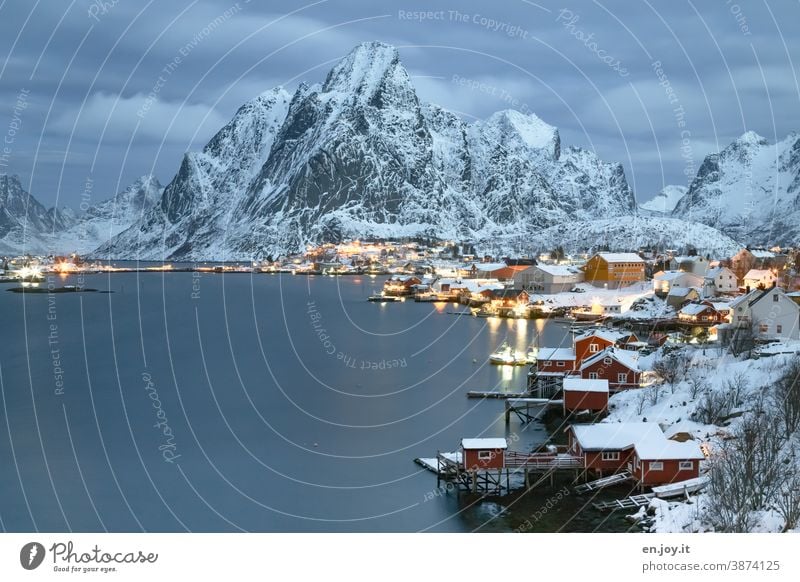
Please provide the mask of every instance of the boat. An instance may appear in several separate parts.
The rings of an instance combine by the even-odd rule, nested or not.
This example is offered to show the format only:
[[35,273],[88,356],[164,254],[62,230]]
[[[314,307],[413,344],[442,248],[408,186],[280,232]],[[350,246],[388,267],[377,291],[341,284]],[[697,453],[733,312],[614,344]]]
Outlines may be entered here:
[[695,478],[679,482],[671,483],[665,485],[652,487],[653,494],[658,498],[669,498],[698,492],[708,485],[710,478],[705,475],[700,477]]
[[503,342],[498,350],[490,355],[489,358],[490,363],[496,365],[510,365],[514,366],[519,365],[525,365],[531,363],[530,357],[531,353],[530,351],[526,353],[518,350],[513,350],[511,346],[506,342]]
[[397,296],[383,295],[371,295],[368,297],[368,301],[373,302],[398,302],[403,301],[403,298]]

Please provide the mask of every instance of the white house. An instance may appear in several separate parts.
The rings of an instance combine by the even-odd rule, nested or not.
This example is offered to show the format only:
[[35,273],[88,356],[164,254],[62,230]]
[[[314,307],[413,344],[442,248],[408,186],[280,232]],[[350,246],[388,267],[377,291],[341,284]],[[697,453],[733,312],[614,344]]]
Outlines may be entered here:
[[784,339],[800,339],[800,307],[779,287],[770,287],[766,289],[755,289],[731,302],[731,324],[736,328],[751,327],[756,337],[772,337]]
[[766,269],[751,269],[745,274],[743,282],[744,286],[751,289],[771,287],[777,280],[777,277],[773,271]]
[[707,271],[705,277],[703,290],[705,296],[714,296],[722,294],[733,293],[738,291],[737,277],[728,267],[714,267]]
[[709,260],[702,256],[676,256],[671,259],[669,265],[671,270],[680,270],[693,273],[701,276],[705,276],[709,267]]
[[703,283],[703,276],[684,271],[660,271],[653,276],[654,292],[659,295],[664,296],[670,293],[673,288],[679,288],[700,287]]

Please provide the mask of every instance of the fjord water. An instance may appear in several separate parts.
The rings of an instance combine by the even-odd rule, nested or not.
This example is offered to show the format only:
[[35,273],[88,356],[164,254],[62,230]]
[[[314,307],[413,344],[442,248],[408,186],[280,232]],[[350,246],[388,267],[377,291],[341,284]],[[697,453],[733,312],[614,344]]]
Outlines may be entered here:
[[[487,356],[505,340],[523,350],[540,334],[540,345],[563,345],[570,340],[565,326],[541,321],[483,319],[448,314],[463,306],[407,302],[387,304],[367,303],[367,296],[379,290],[384,278],[196,273],[119,273],[85,275],[82,285],[109,293],[23,294],[0,291],[2,391],[0,429],[0,525],[6,531],[467,531],[492,528],[492,504],[469,503],[455,495],[436,495],[436,477],[413,463],[413,459],[455,449],[461,437],[509,437],[513,449],[526,450],[547,438],[541,423],[504,425],[502,400],[467,400],[467,390],[514,390],[524,386],[527,369],[489,366]],[[75,276],[54,280],[56,286],[76,284]]]

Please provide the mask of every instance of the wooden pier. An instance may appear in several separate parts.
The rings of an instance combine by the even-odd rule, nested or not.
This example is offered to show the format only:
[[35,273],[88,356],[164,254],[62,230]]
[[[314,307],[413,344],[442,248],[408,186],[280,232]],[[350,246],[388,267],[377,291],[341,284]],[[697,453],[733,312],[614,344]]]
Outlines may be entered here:
[[525,488],[532,488],[549,480],[552,487],[555,474],[564,472],[573,473],[574,480],[578,480],[584,469],[583,458],[566,454],[545,452],[528,453],[505,451],[503,467],[487,469],[465,468],[462,459],[451,454],[438,452],[436,457],[437,473],[437,487],[441,486],[442,482],[454,485],[458,491],[488,494],[499,494],[512,490],[512,476],[524,478]]
[[467,398],[496,399],[515,399],[524,398],[531,395],[527,392],[506,392],[494,391],[488,390],[490,391],[467,391]]
[[512,413],[516,415],[523,423],[536,420],[540,420],[541,416],[550,408],[561,408],[564,400],[556,399],[520,397],[518,398],[508,398],[505,402],[505,421],[508,425]]

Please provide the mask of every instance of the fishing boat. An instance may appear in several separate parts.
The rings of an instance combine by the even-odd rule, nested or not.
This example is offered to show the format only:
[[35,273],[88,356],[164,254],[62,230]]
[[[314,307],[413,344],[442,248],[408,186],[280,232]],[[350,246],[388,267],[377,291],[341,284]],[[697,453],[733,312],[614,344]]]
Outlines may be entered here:
[[398,302],[403,301],[402,297],[386,295],[379,294],[377,295],[371,295],[368,297],[368,301],[373,302]]
[[525,365],[530,363],[530,352],[523,352],[518,350],[514,350],[507,342],[503,342],[503,343],[498,350],[490,355],[489,358],[490,363],[497,365],[510,365],[514,366],[519,365]]

